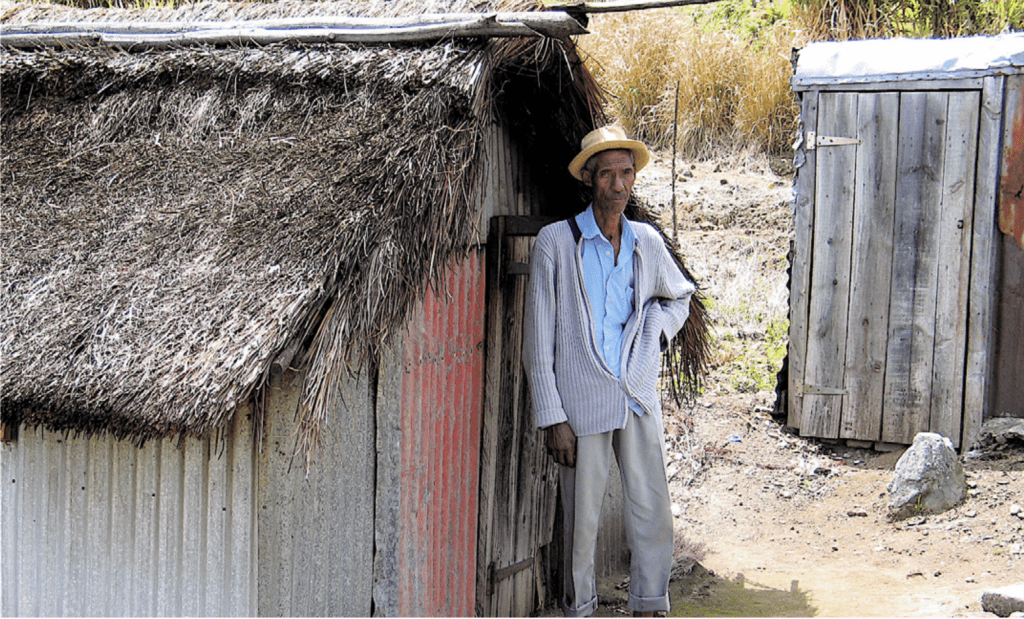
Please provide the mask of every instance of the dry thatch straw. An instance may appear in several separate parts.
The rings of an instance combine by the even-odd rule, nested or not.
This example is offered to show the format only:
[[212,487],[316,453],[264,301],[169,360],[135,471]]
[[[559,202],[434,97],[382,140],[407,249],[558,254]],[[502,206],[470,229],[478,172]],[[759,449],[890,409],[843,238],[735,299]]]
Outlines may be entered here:
[[[314,454],[339,377],[371,358],[450,259],[482,240],[476,228],[484,127],[498,118],[518,131],[537,154],[537,177],[555,179],[544,191],[560,209],[574,208],[564,169],[582,135],[601,119],[599,89],[568,42],[546,39],[446,40],[427,46],[276,45],[259,48],[195,48],[136,53],[106,50],[0,51],[0,117],[5,147],[0,161],[3,287],[0,373],[4,421],[88,433],[104,430],[140,440],[179,434],[203,435],[218,427],[265,386],[274,358],[299,343],[306,374],[299,418],[299,451]],[[0,2],[3,24],[85,20],[234,20],[319,14],[384,15],[481,9],[477,4],[354,0],[350,2],[258,4],[200,3],[179,9],[95,10]],[[533,6],[517,2],[492,9],[519,10]]]

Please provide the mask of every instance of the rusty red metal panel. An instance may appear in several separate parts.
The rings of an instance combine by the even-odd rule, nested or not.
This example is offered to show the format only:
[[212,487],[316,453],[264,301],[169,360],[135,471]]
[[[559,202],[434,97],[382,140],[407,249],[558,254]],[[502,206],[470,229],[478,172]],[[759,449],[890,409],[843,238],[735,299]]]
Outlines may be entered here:
[[1000,195],[999,226],[1002,231],[1016,239],[1017,243],[1024,249],[1024,76],[1009,76],[1007,81],[1003,153],[1000,183]]
[[401,616],[473,616],[475,609],[476,552],[480,438],[483,397],[485,321],[485,283],[484,252],[476,251],[447,270],[444,290],[429,290],[410,318],[403,337],[401,508],[399,530],[399,576],[398,609]]

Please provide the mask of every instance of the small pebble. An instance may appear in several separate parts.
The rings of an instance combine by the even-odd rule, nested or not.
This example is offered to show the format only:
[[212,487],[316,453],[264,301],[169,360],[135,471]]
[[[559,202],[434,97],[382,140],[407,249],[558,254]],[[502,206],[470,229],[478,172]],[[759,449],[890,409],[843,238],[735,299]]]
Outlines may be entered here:
[[971,510],[967,512],[966,511],[965,516],[969,518],[974,518],[977,516],[977,512],[973,510]]
[[1010,514],[1013,515],[1018,515],[1020,514],[1022,510],[1021,506],[1017,504],[1013,504],[1010,508]]

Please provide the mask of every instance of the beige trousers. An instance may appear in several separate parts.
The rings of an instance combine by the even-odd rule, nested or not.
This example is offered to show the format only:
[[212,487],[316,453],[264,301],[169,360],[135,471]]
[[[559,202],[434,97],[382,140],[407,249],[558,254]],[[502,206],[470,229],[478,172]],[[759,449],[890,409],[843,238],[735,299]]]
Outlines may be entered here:
[[577,437],[576,468],[561,467],[561,488],[564,511],[565,547],[564,566],[566,594],[562,605],[566,616],[583,617],[592,615],[598,605],[594,573],[594,558],[599,522],[612,453],[616,458],[621,472],[628,543],[631,553],[629,610],[644,612],[669,610],[668,586],[674,550],[674,533],[664,461],[664,443],[662,423],[648,414],[638,416],[631,412],[625,428],[607,433]]

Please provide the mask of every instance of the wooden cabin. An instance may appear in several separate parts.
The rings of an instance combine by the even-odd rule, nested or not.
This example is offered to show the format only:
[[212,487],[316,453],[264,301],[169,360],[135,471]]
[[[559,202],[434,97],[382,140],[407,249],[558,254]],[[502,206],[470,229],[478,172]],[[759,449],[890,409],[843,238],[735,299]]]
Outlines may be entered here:
[[[603,121],[599,89],[565,32],[583,29],[565,14],[550,36],[534,36],[548,21],[527,27],[504,15],[465,16],[480,3],[352,0],[320,3],[195,3],[176,8],[83,10],[42,4],[0,2],[0,98],[2,102],[2,321],[2,614],[9,616],[444,616],[527,615],[560,598],[556,478],[553,466],[539,445],[519,363],[525,262],[537,224],[584,208],[565,170],[584,134]],[[352,33],[335,18],[417,18],[427,11],[433,39],[342,43]],[[482,22],[485,35],[449,37],[437,13],[459,13],[458,21]],[[532,12],[534,4],[514,1],[489,8]]]
[[1024,256],[1022,251],[1024,147],[1024,33],[944,40],[880,40],[812,44],[799,51],[792,86],[799,99],[801,119],[795,187],[787,423],[805,436],[847,440],[857,445],[910,444],[917,432],[939,432],[958,446],[970,446],[987,418],[1024,415]]

